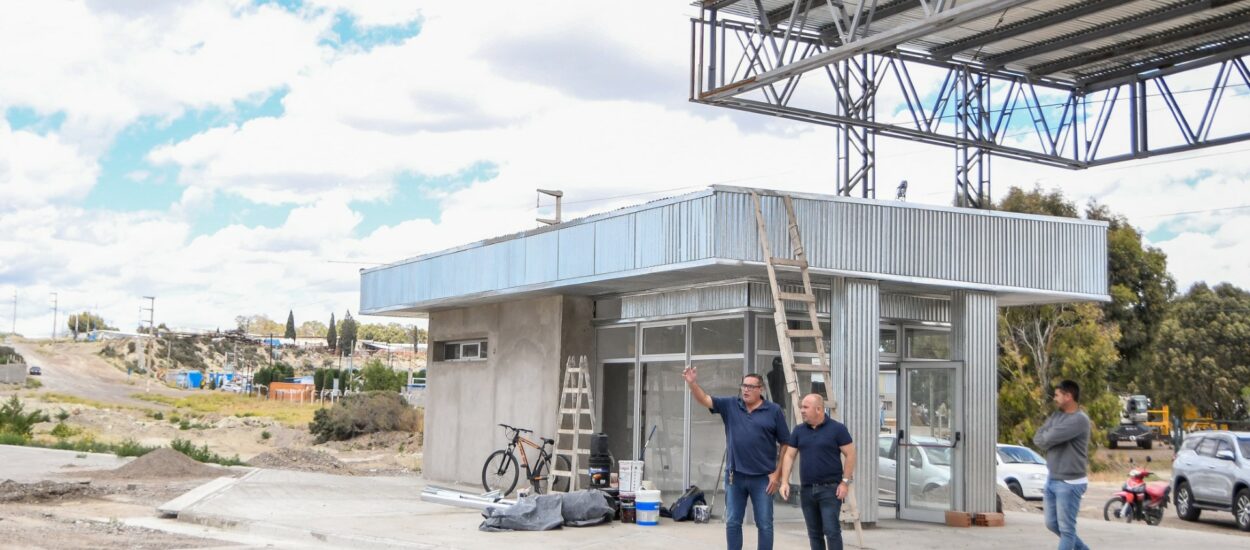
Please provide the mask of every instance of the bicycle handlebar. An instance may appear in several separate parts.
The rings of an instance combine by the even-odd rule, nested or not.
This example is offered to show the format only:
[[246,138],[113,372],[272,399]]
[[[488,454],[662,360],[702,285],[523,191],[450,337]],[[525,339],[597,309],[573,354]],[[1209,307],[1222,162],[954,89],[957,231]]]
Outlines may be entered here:
[[528,433],[533,433],[533,431],[528,429],[519,428],[500,423],[498,425],[507,429],[513,430],[517,432]]

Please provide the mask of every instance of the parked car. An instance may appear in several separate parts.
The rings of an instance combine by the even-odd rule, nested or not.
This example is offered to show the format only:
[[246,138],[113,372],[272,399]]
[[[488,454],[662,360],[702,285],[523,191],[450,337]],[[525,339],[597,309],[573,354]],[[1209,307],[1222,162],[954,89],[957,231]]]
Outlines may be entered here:
[[38,376],[42,375],[41,367],[32,365],[29,368],[28,374]]
[[[940,447],[929,447],[907,446],[908,462],[911,469],[909,476],[909,490],[914,494],[923,494],[948,485],[950,481],[951,449]],[[887,434],[881,434],[878,441],[878,467],[879,487],[883,493],[893,495],[897,486],[897,437]],[[911,445],[949,445],[948,441],[930,437],[908,437]]]
[[1029,499],[1042,499],[1048,472],[1045,459],[1028,447],[1002,444],[997,444],[997,476],[999,484],[1022,498]]
[[1239,529],[1250,532],[1250,432],[1205,431],[1189,434],[1184,440],[1172,465],[1174,505],[1178,518],[1189,521],[1196,521],[1203,510],[1224,511],[1231,512]]
[[243,393],[243,386],[232,382],[227,382],[219,387],[220,390],[223,391],[235,393]]

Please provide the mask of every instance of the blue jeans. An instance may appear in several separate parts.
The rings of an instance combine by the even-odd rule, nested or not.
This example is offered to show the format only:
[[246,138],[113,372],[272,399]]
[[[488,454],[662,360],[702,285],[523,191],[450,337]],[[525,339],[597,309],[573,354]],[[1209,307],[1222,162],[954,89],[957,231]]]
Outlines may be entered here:
[[726,528],[727,544],[729,550],[741,550],[743,542],[742,526],[745,514],[747,499],[751,499],[758,535],[758,550],[771,550],[773,546],[773,501],[771,496],[766,493],[769,480],[767,475],[745,475],[734,472],[727,472],[726,477],[727,524]]
[[842,501],[836,497],[837,485],[804,486],[800,492],[800,501],[806,525],[811,550],[842,550],[843,546],[839,516]]
[[1088,546],[1079,538],[1076,532],[1077,515],[1079,510],[1081,499],[1087,488],[1087,484],[1070,484],[1060,480],[1048,479],[1044,491],[1044,511],[1045,523],[1048,529],[1060,537],[1059,550],[1088,550]]

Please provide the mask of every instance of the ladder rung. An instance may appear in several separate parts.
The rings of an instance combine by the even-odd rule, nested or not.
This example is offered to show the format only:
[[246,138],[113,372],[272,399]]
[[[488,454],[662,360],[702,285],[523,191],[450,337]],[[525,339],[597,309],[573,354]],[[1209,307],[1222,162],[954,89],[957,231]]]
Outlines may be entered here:
[[589,388],[564,388],[563,393],[568,394],[589,394]]
[[560,408],[560,414],[592,414],[592,411],[589,409],[567,408]]
[[794,370],[798,371],[811,372],[826,372],[829,370],[821,365],[799,364],[794,364]]
[[591,436],[594,432],[588,428],[577,431],[570,429],[558,429],[557,432],[558,434],[567,435],[572,435]]
[[553,470],[549,473],[549,477],[573,477],[573,472],[565,471],[561,470],[557,471],[558,470]]
[[791,301],[813,303],[817,300],[814,295],[802,293],[797,293],[781,292],[777,295],[784,301]]
[[777,257],[770,257],[768,262],[775,266],[779,266],[792,267],[802,269],[808,268],[808,264],[805,260]]
[[823,337],[823,332],[818,329],[787,329],[787,336],[790,338],[812,338]]
[[[559,449],[553,454],[558,455],[572,455],[574,451],[566,449]],[[590,455],[590,449],[584,449],[580,448],[576,450],[576,454],[585,455]]]

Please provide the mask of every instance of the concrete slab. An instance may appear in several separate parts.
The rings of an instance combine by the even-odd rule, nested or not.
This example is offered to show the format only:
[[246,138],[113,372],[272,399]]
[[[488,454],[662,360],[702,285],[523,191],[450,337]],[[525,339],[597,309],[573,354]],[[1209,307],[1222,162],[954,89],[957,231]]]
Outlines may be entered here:
[[75,478],[76,473],[82,471],[115,469],[134,459],[119,457],[114,455],[6,445],[0,445],[0,480],[7,479],[23,483],[32,483],[47,479],[65,480]]
[[166,517],[175,517],[185,508],[201,501],[239,482],[241,478],[229,477],[218,477],[188,492],[157,507],[157,512]]
[[[626,544],[635,549],[712,548],[724,545],[724,524],[699,525],[664,521],[658,528],[616,523],[601,526],[545,532],[489,533],[478,531],[481,515],[473,510],[424,502],[418,497],[425,483],[415,478],[373,477],[352,477],[289,471],[261,470],[182,509],[178,522],[192,522],[260,536],[275,537],[313,547],[396,548],[467,548],[576,549],[619,548]],[[1040,514],[1008,513],[1005,528],[957,528],[887,519],[865,532],[866,548],[998,549],[1003,548],[1041,548],[1057,546],[1057,538],[1046,530]],[[1239,533],[1207,533],[1166,528],[1169,517],[1161,527],[1082,520],[1079,527],[1083,539],[1093,548],[1133,547],[1173,550],[1178,547],[1241,547],[1248,539]],[[776,548],[801,548],[807,545],[805,526],[801,521],[786,521],[776,525]],[[754,528],[745,529],[746,547],[754,547]],[[853,532],[846,532],[847,548],[855,548]]]

